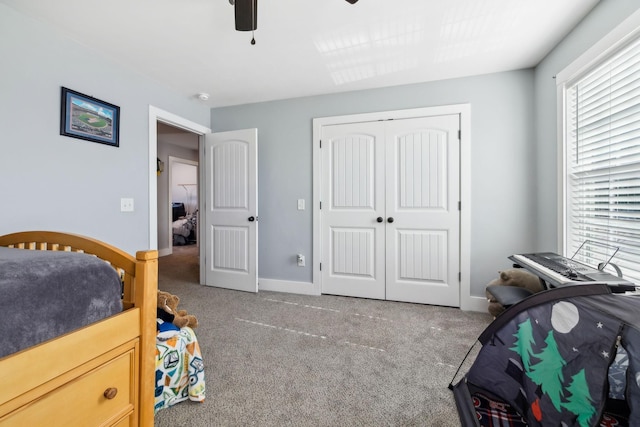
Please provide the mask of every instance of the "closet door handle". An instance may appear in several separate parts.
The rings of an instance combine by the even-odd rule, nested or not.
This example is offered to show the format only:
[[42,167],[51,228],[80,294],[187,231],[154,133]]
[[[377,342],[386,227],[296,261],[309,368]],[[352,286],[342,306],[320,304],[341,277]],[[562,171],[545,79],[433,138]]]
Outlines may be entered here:
[[382,217],[378,217],[377,220],[378,223],[382,223],[383,222],[383,218]]
[[394,222],[394,218],[393,217],[389,217],[387,220],[388,223],[392,223]]
[[248,218],[248,221],[251,222],[255,221],[255,217],[252,216]]

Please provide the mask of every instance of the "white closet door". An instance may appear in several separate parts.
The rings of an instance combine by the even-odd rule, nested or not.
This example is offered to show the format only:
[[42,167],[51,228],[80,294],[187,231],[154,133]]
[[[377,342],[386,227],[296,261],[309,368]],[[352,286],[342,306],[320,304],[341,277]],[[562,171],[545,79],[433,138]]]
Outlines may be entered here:
[[459,115],[447,115],[386,122],[386,216],[386,295],[388,300],[405,301],[450,306],[459,306],[460,236],[459,187]]
[[322,293],[381,299],[385,299],[384,240],[384,222],[377,222],[384,219],[384,140],[383,123],[369,123],[325,126],[322,131],[322,228]]
[[323,126],[322,131],[321,235],[322,261],[322,293],[452,306],[459,306],[460,236],[460,213],[458,208],[460,184],[459,114],[452,115]]

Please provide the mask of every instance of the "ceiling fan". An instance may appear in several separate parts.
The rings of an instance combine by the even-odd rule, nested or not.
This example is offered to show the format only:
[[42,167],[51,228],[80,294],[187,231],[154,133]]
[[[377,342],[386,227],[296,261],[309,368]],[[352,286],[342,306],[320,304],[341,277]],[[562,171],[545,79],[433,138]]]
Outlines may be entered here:
[[[229,4],[234,5],[235,13],[235,29],[238,31],[255,31],[257,28],[257,0],[229,0]],[[359,0],[345,0],[350,4],[354,4]],[[253,46],[255,43],[255,38],[252,38],[251,43]]]

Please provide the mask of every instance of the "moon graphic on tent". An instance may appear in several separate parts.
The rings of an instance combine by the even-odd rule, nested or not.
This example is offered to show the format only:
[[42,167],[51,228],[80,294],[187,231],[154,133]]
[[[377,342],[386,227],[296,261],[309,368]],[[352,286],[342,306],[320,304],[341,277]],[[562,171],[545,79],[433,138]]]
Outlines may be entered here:
[[551,316],[551,324],[555,331],[562,333],[568,333],[578,324],[579,318],[579,313],[577,307],[571,303],[562,301],[553,306]]

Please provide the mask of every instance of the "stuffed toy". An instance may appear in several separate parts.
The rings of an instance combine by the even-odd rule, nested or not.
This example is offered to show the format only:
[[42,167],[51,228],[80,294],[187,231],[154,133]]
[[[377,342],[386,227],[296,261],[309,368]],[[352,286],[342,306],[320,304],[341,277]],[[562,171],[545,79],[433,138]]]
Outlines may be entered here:
[[177,327],[180,328],[187,326],[194,328],[198,326],[198,322],[195,316],[188,314],[186,310],[179,310],[178,307],[180,300],[178,296],[162,291],[158,291],[157,318],[165,322],[171,323]]
[[[539,277],[521,268],[514,268],[509,270],[499,271],[499,277],[488,283],[487,286],[493,285],[512,286],[523,288],[535,293],[543,290],[544,289]],[[490,292],[486,290],[486,296],[489,303],[488,310],[491,315],[496,317],[506,309],[495,298]]]

